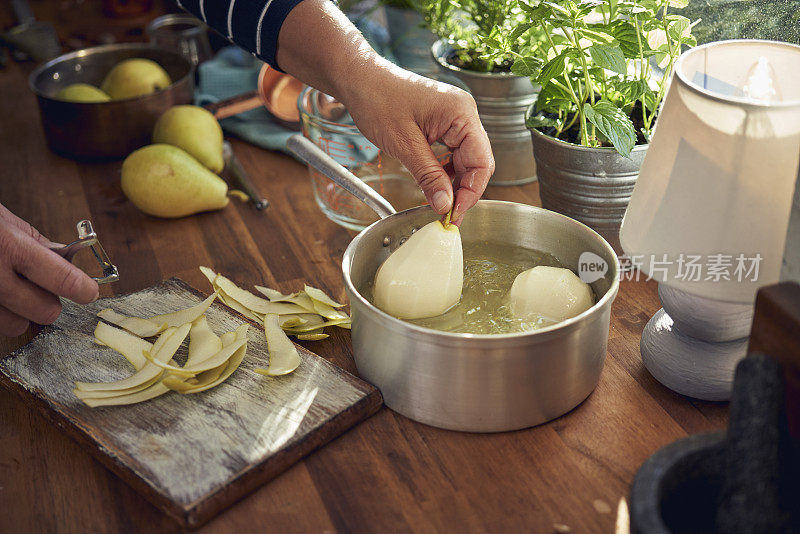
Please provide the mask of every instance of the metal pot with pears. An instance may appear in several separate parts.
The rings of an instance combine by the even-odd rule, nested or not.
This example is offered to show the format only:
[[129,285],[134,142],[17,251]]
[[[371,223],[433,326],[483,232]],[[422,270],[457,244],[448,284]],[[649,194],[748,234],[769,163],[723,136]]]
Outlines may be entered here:
[[[438,316],[419,319],[401,319],[375,305],[376,274],[387,259],[415,233],[439,217],[425,205],[397,213],[388,202],[302,136],[295,136],[286,144],[296,155],[325,174],[376,211],[382,218],[358,234],[346,249],[343,260],[343,278],[351,306],[353,351],[359,374],[379,388],[388,407],[419,422],[447,429],[476,432],[508,431],[537,425],[562,415],[582,402],[596,388],[605,359],[611,306],[618,290],[618,261],[611,246],[592,229],[568,217],[536,207],[509,202],[481,201],[465,215],[460,231],[464,254],[464,290],[456,307]],[[500,307],[509,304],[506,296],[517,274],[534,265],[565,267],[574,273],[587,256],[606,266],[589,285],[592,293],[587,309],[568,319],[518,327],[504,320]],[[469,284],[478,277],[499,284],[487,292],[503,295],[480,297]],[[500,324],[465,324],[463,316],[481,314],[480,306],[488,306],[483,318]],[[467,333],[472,325],[472,331],[505,333]]]

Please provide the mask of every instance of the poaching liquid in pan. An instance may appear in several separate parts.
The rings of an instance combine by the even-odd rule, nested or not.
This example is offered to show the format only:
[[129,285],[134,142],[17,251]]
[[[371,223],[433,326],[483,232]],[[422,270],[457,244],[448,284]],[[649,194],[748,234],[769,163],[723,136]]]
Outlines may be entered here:
[[[564,267],[555,257],[547,253],[522,247],[496,244],[481,241],[463,244],[464,260],[464,282],[461,300],[447,312],[439,316],[421,319],[407,320],[412,324],[436,330],[457,333],[484,334],[502,334],[535,330],[557,322],[544,317],[520,319],[513,316],[506,302],[506,297],[517,275],[522,272],[538,265]],[[366,298],[372,302],[372,284],[367,291]]]

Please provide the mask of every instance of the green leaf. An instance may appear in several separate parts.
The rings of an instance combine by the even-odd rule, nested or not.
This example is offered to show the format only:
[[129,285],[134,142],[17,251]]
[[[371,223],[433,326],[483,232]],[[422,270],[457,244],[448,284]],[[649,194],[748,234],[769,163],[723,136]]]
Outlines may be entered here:
[[574,109],[569,93],[561,87],[554,83],[550,83],[542,87],[536,101],[536,108],[537,112],[547,111],[548,112],[559,113],[559,111],[563,111],[571,113]]
[[526,118],[526,127],[530,129],[546,128],[558,126],[558,121],[552,118],[541,115],[532,115]]
[[542,60],[533,56],[523,56],[516,59],[512,65],[511,70],[512,73],[519,76],[532,77],[537,76],[542,65]]
[[627,72],[627,65],[623,52],[619,46],[614,46],[595,44],[588,49],[593,61],[595,65],[625,75]]
[[601,31],[597,31],[589,28],[585,28],[578,30],[581,35],[592,40],[593,42],[606,45],[611,44],[615,42],[614,37],[605,32]]
[[509,35],[509,40],[513,42],[520,38],[524,33],[535,25],[532,23],[524,23],[517,26]]
[[583,110],[586,117],[613,145],[619,154],[625,157],[629,157],[631,151],[636,143],[636,131],[629,117],[619,108],[607,100],[601,100],[593,105],[585,103]]
[[[648,50],[649,46],[645,37],[638,31],[636,27],[628,21],[622,20],[616,20],[604,26],[604,30],[616,40],[626,58],[638,58],[640,53],[639,45],[640,41],[644,50]],[[637,33],[639,33],[639,38],[637,38]]]
[[689,0],[669,0],[669,6],[674,8],[681,9],[687,7],[689,3]]
[[535,7],[531,5],[524,1],[520,0],[518,3],[519,7],[526,13],[530,14],[534,12],[538,9],[539,6]]
[[569,51],[564,51],[548,62],[541,70],[537,79],[537,81],[541,87],[547,85],[550,80],[564,73],[566,60]]
[[503,49],[503,44],[498,40],[494,38],[490,37],[487,37],[482,40],[482,44],[487,45],[491,47],[499,49]]
[[646,91],[642,96],[648,111],[653,112],[656,110],[660,102],[656,100],[657,96],[653,91]]
[[621,82],[617,87],[619,91],[623,96],[627,102],[632,103],[639,99],[646,93],[650,91],[648,83],[640,79]]
[[578,18],[582,18],[586,16],[590,13],[595,10],[596,7],[605,3],[604,0],[581,0],[579,3],[577,15]]
[[569,17],[571,14],[569,10],[558,4],[554,2],[544,2],[541,4],[548,6],[552,9],[554,13],[558,13],[565,17]]
[[643,8],[647,11],[651,11],[654,15],[659,6],[659,0],[638,0],[637,4]]
[[524,2],[519,2],[519,6],[524,12],[531,20],[540,21],[548,16],[550,12],[551,8],[545,4],[541,4],[535,7],[531,6],[531,5]]
[[669,16],[670,21],[667,30],[669,37],[676,41],[680,41],[683,36],[683,33],[690,27],[691,23],[688,18],[679,16]]

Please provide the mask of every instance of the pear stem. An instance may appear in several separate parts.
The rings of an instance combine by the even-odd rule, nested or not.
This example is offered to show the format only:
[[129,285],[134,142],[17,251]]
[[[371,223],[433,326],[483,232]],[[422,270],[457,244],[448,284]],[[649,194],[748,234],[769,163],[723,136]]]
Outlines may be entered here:
[[248,202],[249,198],[247,194],[240,190],[234,189],[230,189],[227,193],[228,197],[236,198],[243,202]]
[[442,222],[443,227],[446,228],[450,225],[450,221],[453,213],[453,209],[451,206],[451,210],[447,213]]

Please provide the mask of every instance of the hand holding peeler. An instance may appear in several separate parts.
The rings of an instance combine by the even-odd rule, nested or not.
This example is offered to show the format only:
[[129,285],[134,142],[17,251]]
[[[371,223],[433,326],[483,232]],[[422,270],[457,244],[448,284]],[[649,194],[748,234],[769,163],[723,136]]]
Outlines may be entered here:
[[90,248],[95,257],[98,261],[102,269],[103,273],[103,277],[92,277],[99,284],[104,284],[114,282],[119,279],[119,273],[117,267],[110,262],[110,260],[99,241],[97,235],[94,231],[90,220],[82,220],[77,225],[78,239],[67,245],[56,245],[50,249],[71,262],[75,254],[84,248]]

